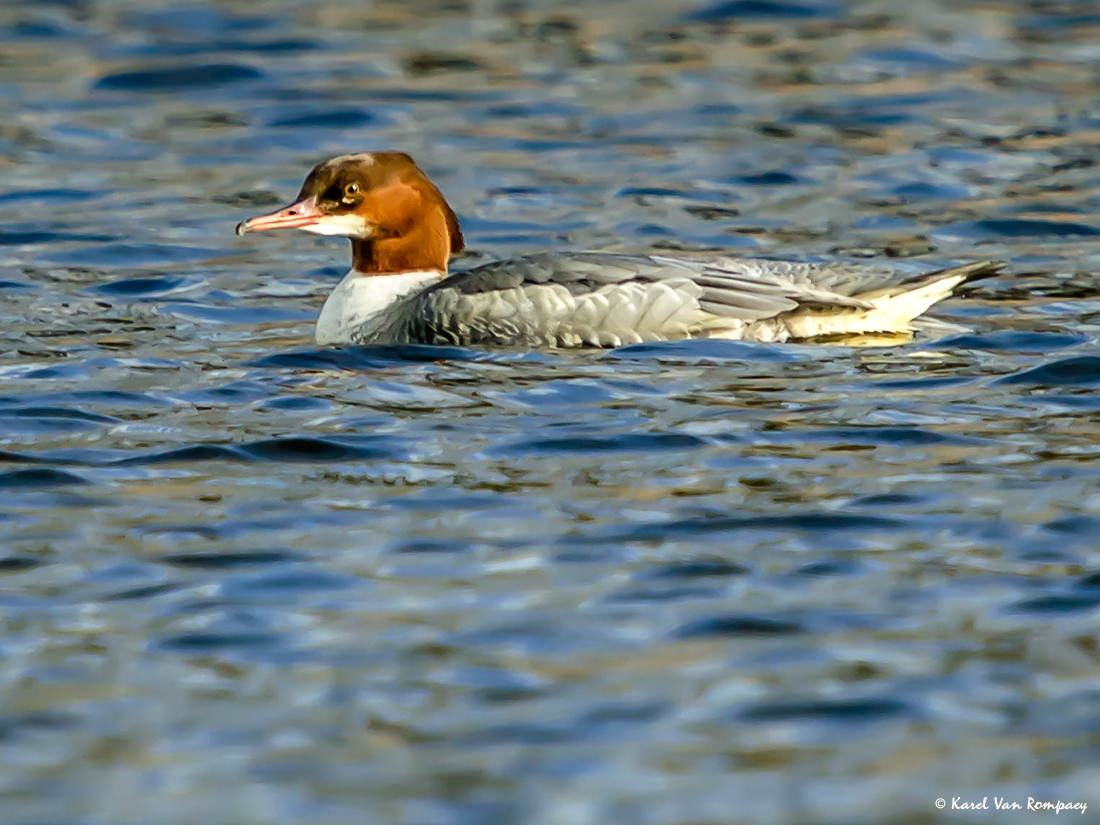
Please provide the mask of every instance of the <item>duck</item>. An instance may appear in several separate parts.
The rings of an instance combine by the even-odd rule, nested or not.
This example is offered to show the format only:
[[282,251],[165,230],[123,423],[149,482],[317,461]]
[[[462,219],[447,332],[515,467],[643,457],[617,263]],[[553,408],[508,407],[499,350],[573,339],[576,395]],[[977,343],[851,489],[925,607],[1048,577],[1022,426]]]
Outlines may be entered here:
[[874,334],[911,333],[913,321],[964,283],[996,274],[1004,263],[986,259],[915,276],[888,267],[842,262],[811,263],[744,257],[548,251],[487,263],[450,273],[450,259],[464,250],[464,239],[457,216],[440,190],[408,154],[394,150],[339,155],[319,163],[309,172],[293,204],[246,220],[236,226],[236,234],[291,229],[351,239],[351,269],[327,297],[314,328],[317,345],[392,345],[413,344],[527,348],[600,348],[697,338],[782,342]]

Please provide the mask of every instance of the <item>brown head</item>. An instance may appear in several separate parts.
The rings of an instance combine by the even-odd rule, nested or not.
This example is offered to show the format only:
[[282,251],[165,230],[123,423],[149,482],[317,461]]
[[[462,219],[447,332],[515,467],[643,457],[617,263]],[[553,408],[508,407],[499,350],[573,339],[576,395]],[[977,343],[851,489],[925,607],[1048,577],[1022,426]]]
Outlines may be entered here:
[[366,274],[386,274],[419,270],[437,270],[445,274],[450,256],[463,250],[464,242],[457,218],[440,192],[407,154],[396,152],[376,152],[340,156],[318,164],[307,176],[295,203],[271,213],[246,220],[237,226],[236,233],[292,228],[325,235],[346,236],[352,240],[353,269]]

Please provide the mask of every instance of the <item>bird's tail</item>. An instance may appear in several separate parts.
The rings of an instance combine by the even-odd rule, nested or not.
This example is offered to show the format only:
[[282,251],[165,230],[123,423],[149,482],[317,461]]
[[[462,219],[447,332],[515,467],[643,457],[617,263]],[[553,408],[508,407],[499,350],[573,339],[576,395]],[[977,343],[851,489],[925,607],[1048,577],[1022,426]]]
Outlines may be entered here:
[[803,339],[830,336],[911,331],[910,323],[934,304],[950,295],[961,283],[995,275],[1003,268],[1004,262],[984,261],[942,270],[905,281],[887,288],[851,296],[872,305],[870,309],[835,309],[827,311],[807,308],[791,313],[785,320],[791,337]]

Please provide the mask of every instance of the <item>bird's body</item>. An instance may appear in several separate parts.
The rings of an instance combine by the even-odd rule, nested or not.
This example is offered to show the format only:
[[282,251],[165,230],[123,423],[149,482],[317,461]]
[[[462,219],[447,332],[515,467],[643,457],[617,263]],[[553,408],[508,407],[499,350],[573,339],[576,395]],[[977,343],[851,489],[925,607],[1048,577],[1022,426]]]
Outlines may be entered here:
[[[716,338],[772,342],[841,334],[897,331],[969,276],[992,269],[989,263],[951,269],[907,283],[887,269],[846,265],[797,264],[771,260],[718,258],[707,262],[659,256],[635,256],[600,253],[545,253],[491,263],[441,279],[435,272],[417,272],[371,279],[351,271],[327,299],[317,326],[317,343],[499,345],[530,348],[615,347],[626,344],[694,338]],[[886,289],[886,294],[865,298],[852,296]]]
[[698,338],[774,341],[909,330],[911,321],[964,282],[996,273],[1002,264],[984,261],[913,277],[885,267],[839,263],[813,264],[749,258],[628,255],[595,252],[534,254],[486,264],[448,276],[448,258],[464,246],[457,220],[441,194],[405,154],[381,153],[337,157],[313,169],[295,205],[239,225],[238,232],[297,227],[322,234],[345,234],[353,240],[353,268],[326,300],[316,327],[318,344],[424,344],[491,345],[531,348],[612,347],[633,343]]

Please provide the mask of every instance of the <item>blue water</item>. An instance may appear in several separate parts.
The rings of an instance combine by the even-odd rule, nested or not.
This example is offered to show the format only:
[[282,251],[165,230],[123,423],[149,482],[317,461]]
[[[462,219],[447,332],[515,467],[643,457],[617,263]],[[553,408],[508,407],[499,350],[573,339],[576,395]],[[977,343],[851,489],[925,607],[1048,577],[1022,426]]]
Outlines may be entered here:
[[[0,8],[0,336],[0,824],[107,825],[162,823],[656,824],[1030,822],[1049,813],[951,810],[952,799],[1083,802],[1100,811],[1096,764],[1100,502],[1100,386],[1095,43],[1100,18],[1067,6],[996,3],[950,10],[925,0],[887,9],[823,2],[522,4],[127,3],[93,0]],[[300,235],[234,237],[237,222],[292,198],[309,166],[330,154],[379,148],[411,151],[457,207],[470,246],[458,266],[536,249],[713,250],[813,259],[873,259],[913,272],[982,257],[1008,260],[1007,272],[940,306],[917,338],[784,346],[702,341],[567,353],[404,347],[317,349],[310,340],[320,302],[346,269],[346,243]]]

